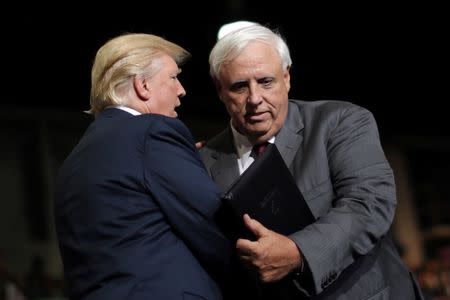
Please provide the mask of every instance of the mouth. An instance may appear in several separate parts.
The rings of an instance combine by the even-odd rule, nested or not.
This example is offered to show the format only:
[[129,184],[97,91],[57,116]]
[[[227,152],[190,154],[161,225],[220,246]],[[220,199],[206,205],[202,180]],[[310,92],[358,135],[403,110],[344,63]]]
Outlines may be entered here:
[[176,110],[181,104],[176,104],[178,105],[175,105],[173,109],[173,114],[175,118],[176,116],[177,118],[178,114]]
[[250,112],[245,114],[245,119],[250,122],[260,122],[265,120],[266,118],[266,114],[270,113],[266,111],[262,112]]

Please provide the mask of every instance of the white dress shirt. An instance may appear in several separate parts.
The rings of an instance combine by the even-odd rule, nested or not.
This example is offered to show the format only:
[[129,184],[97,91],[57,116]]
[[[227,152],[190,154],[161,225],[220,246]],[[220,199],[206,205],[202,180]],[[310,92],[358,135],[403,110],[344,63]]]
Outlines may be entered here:
[[[254,161],[254,158],[250,156],[251,151],[253,146],[246,136],[243,135],[236,130],[230,122],[231,127],[233,136],[234,144],[237,151],[238,157],[238,161],[239,171],[241,175]],[[269,143],[274,143],[276,137],[273,137],[268,140]]]
[[136,116],[136,115],[140,115],[142,114],[138,111],[134,109],[124,106],[111,106],[107,108],[115,108],[120,109],[129,113]]

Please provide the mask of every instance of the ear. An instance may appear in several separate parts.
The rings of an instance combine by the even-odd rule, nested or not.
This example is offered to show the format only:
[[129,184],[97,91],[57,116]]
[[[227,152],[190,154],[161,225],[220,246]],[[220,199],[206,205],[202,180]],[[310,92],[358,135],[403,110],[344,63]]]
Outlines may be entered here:
[[149,99],[150,99],[151,91],[149,81],[149,79],[145,77],[140,75],[136,75],[133,80],[133,84],[136,94],[141,100],[145,101]]
[[290,83],[290,67],[288,66],[284,72],[283,76],[283,80],[284,80],[287,91],[289,92],[291,86]]

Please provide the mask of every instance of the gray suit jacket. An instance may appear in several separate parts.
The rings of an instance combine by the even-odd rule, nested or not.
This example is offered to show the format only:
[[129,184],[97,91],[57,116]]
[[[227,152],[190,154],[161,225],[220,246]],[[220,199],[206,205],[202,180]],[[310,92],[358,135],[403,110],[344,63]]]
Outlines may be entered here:
[[[287,118],[283,127],[276,137],[275,143],[294,177],[317,221],[290,236],[302,251],[309,268],[308,273],[313,284],[308,288],[311,294],[319,294],[319,299],[414,299],[415,291],[420,294],[411,275],[402,262],[388,234],[395,213],[396,199],[394,176],[381,147],[377,126],[372,114],[365,109],[347,102],[333,101],[318,101],[310,102],[290,100]],[[201,151],[202,158],[214,181],[225,190],[239,175],[236,152],[234,146],[231,129],[227,128],[208,143]]]

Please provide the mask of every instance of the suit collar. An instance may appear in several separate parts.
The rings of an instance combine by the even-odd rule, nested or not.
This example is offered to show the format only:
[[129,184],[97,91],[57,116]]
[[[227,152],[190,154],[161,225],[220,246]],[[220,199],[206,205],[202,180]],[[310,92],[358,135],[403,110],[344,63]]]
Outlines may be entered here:
[[119,117],[123,118],[128,117],[132,117],[134,116],[130,113],[120,109],[116,108],[107,108],[102,111],[96,116],[96,119],[99,120],[107,118],[115,118]]
[[283,158],[287,166],[290,166],[293,160],[294,156],[302,151],[300,146],[303,139],[303,135],[302,133],[304,126],[299,109],[299,107],[290,101],[288,105],[288,113],[284,125],[280,131],[276,136],[275,143]]

